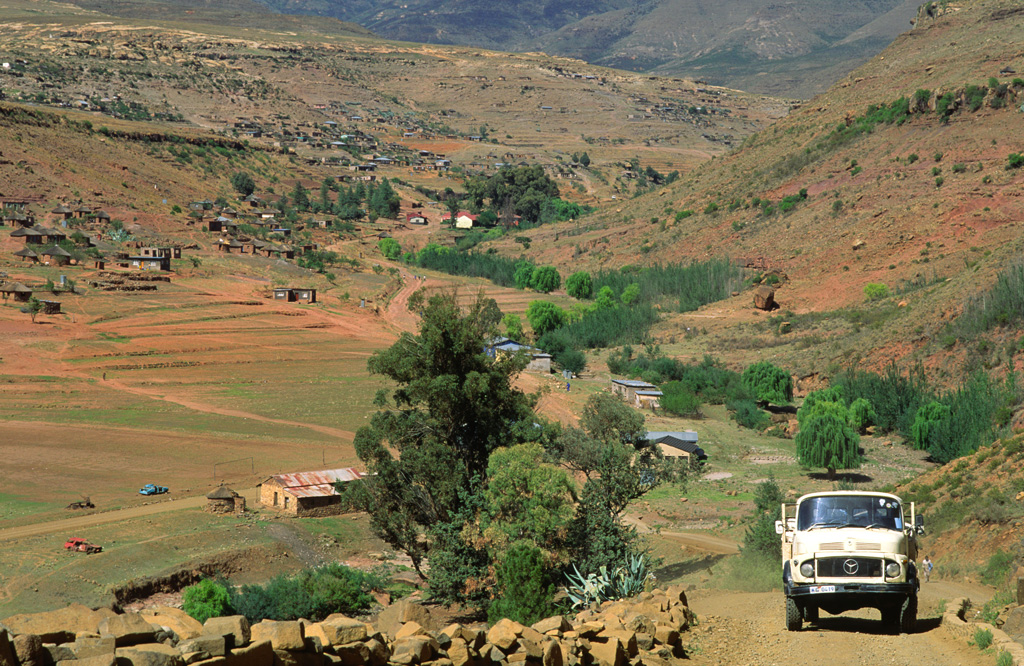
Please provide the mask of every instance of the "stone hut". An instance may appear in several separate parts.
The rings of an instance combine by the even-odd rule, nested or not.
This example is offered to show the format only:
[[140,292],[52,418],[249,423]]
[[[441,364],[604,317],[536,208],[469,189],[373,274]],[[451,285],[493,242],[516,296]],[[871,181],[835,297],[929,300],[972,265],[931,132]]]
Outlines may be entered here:
[[246,503],[245,498],[241,496],[236,492],[231,489],[224,486],[221,486],[207,494],[207,503],[205,510],[212,513],[222,514],[239,513],[243,513],[246,509]]
[[28,302],[32,296],[33,290],[18,281],[0,286],[0,291],[3,295],[5,301],[7,296],[13,294],[15,302]]

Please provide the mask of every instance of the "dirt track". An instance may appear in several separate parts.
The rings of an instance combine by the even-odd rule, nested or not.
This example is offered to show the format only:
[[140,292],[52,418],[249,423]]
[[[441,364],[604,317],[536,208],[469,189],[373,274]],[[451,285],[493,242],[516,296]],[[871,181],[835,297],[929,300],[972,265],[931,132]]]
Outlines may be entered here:
[[989,592],[981,587],[944,581],[934,581],[923,586],[920,598],[920,611],[917,631],[909,635],[892,635],[883,629],[876,610],[865,610],[834,616],[823,613],[818,625],[805,625],[802,631],[790,632],[784,628],[784,599],[781,592],[759,593],[738,593],[699,589],[690,595],[689,604],[701,620],[694,630],[691,656],[694,666],[710,665],[871,666],[884,664],[941,666],[992,665],[994,655],[981,652],[939,626],[938,608],[941,601],[967,594],[978,603],[983,602]]
[[[58,532],[69,532],[102,524],[115,522],[162,513],[205,506],[206,500],[205,495],[164,501],[156,501],[151,504],[123,509],[96,513],[0,530],[0,541],[6,541],[33,536]],[[253,488],[238,492],[251,504],[257,501],[257,489]]]

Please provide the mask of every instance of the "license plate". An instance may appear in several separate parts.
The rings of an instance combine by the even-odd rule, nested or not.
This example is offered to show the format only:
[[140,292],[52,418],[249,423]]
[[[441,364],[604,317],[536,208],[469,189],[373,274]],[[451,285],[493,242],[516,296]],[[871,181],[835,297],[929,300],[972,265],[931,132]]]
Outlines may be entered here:
[[820,586],[810,586],[809,593],[832,593],[836,591],[835,585],[824,585]]

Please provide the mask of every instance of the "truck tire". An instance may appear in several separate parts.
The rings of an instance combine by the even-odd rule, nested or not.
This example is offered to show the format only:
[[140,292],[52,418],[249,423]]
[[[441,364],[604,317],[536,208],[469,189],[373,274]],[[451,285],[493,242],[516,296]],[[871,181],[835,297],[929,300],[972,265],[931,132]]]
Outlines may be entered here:
[[803,612],[803,618],[805,622],[812,623],[817,623],[819,619],[819,609],[817,606],[809,605],[804,607]]
[[911,594],[905,599],[900,610],[899,625],[899,629],[901,633],[913,633],[916,627],[917,611],[917,599],[916,594]]
[[801,610],[796,603],[791,597],[786,597],[786,626],[789,631],[796,631],[801,629],[802,623],[802,615]]

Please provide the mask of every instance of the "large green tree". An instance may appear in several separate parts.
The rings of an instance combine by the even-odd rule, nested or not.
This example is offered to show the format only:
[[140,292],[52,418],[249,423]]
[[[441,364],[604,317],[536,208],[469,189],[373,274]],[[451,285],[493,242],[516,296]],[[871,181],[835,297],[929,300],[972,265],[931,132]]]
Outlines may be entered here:
[[[356,451],[370,475],[351,490],[353,504],[370,512],[373,530],[385,541],[411,557],[414,567],[425,577],[422,564],[430,554],[432,590],[435,576],[448,582],[447,595],[457,596],[460,590],[447,569],[472,561],[487,564],[478,551],[456,552],[467,546],[458,536],[463,525],[473,517],[471,504],[479,498],[491,453],[499,447],[540,439],[545,429],[535,427],[534,399],[511,386],[513,378],[525,367],[522,355],[505,355],[493,360],[484,353],[485,343],[495,335],[501,314],[493,300],[480,297],[465,310],[460,309],[455,292],[433,295],[424,306],[418,335],[404,333],[391,348],[374,353],[367,363],[370,372],[392,380],[395,388],[378,392],[376,403],[381,409],[373,415],[370,425],[360,428],[355,437]],[[463,586],[470,572],[461,572]]]
[[756,400],[764,405],[769,404],[786,405],[792,403],[793,393],[792,377],[788,373],[767,361],[761,361],[748,366],[742,374],[742,380],[755,396]]

